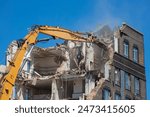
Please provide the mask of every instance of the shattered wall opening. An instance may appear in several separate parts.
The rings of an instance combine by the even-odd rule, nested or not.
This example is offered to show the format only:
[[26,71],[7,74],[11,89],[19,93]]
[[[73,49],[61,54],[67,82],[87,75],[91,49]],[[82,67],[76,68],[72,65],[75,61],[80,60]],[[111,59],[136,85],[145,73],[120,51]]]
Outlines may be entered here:
[[[15,99],[85,99],[86,95],[88,95],[91,91],[96,85],[95,81],[97,81],[101,78],[105,78],[105,64],[107,60],[108,62],[108,53],[104,48],[92,43],[86,43],[69,41],[65,41],[64,43],[60,45],[55,47],[43,48],[37,47],[35,46],[30,54],[24,58],[25,63],[22,65],[22,69],[20,71],[17,81],[16,85],[14,88],[16,94],[14,94],[12,98]],[[8,50],[13,50],[13,48],[16,48],[15,43],[16,42],[13,42]],[[8,54],[7,57],[7,61],[14,56],[12,54]],[[32,47],[27,51],[29,52]],[[95,76],[97,76],[97,80],[96,78]]]

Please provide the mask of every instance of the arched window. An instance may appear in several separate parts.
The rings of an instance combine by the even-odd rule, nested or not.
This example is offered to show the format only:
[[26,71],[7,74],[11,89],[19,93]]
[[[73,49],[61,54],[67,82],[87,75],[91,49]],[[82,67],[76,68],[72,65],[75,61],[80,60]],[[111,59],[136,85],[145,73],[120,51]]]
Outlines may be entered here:
[[123,53],[125,57],[129,58],[129,44],[128,40],[124,40],[123,47]]
[[133,47],[133,61],[137,63],[138,63],[138,55],[139,51],[138,53],[138,48],[135,44]]

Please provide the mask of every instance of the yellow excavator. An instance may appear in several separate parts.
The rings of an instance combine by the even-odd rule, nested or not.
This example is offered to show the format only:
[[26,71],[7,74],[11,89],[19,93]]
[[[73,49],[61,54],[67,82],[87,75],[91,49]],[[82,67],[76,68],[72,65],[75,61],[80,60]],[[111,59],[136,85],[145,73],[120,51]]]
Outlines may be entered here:
[[103,46],[101,47],[106,48],[105,44],[102,43],[97,40],[95,36],[93,36],[90,34],[85,34],[77,32],[75,32],[58,27],[46,26],[45,26],[36,25],[32,27],[30,32],[26,35],[21,43],[18,43],[19,47],[12,61],[9,61],[9,65],[7,69],[7,73],[0,79],[0,100],[8,100],[11,98],[13,87],[17,78],[18,73],[24,58],[25,54],[30,46],[30,45],[34,45],[38,42],[37,37],[39,34],[40,33],[45,34],[51,36],[55,39],[59,39],[60,38],[64,40],[75,41],[83,42],[94,43],[98,45],[99,46]]

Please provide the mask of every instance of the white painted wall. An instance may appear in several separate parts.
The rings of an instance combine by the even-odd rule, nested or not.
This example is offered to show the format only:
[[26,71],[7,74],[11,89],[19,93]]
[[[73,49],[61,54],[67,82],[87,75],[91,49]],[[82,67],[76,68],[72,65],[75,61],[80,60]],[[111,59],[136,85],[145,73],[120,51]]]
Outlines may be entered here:
[[87,71],[93,70],[94,68],[94,50],[92,44],[93,43],[87,43],[86,52],[86,59],[85,66]]

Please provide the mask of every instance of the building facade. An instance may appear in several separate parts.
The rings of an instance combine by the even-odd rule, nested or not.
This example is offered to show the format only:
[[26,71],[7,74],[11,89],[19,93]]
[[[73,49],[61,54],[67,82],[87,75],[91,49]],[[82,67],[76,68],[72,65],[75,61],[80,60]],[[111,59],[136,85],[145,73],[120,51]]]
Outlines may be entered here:
[[[104,82],[106,82],[102,89],[98,92],[103,95],[99,96],[103,99],[112,99],[117,100],[115,99],[129,100],[133,100],[146,99],[146,81],[144,63],[144,45],[143,34],[142,34],[126,24],[123,24],[121,28],[114,33],[114,50],[113,63],[110,72],[110,80],[106,81]],[[98,97],[94,98],[97,99]]]
[[[112,33],[110,33],[107,37],[105,31],[101,31],[106,36],[98,36],[97,38],[101,44],[97,45],[92,43],[85,43],[68,41],[63,44],[59,45],[55,47],[43,48],[32,46],[30,47],[25,56],[22,65],[20,69],[16,83],[13,90],[13,94],[11,99],[20,99],[33,100],[40,99],[57,100],[59,99],[64,100],[68,99],[97,100],[106,100],[110,99],[115,100],[133,100],[146,99],[146,81],[144,63],[144,49],[143,36],[142,34],[126,24],[123,24],[118,30]],[[13,56],[17,50],[17,45],[15,41],[8,47],[6,64],[8,65],[9,61],[13,60]]]

